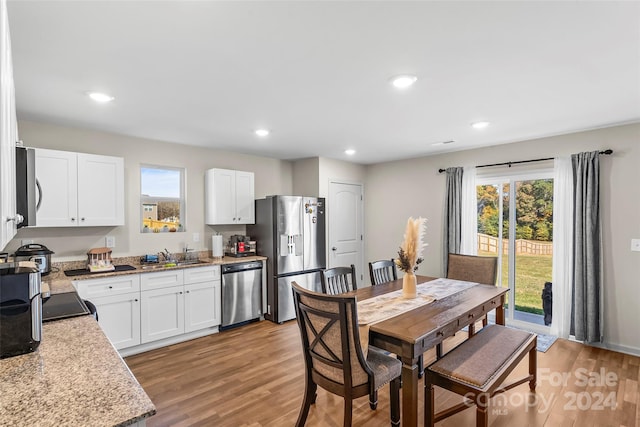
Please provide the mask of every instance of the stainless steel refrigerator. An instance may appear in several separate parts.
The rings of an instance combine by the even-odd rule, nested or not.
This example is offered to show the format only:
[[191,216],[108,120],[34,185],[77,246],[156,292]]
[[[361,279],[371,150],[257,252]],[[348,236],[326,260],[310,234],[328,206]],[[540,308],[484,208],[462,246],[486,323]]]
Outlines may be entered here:
[[267,309],[264,318],[280,323],[295,318],[291,282],[294,281],[305,288],[319,292],[321,291],[321,272],[326,266],[325,237],[325,198],[298,196],[269,196],[264,199],[256,200],[255,225],[247,225],[247,234],[257,243],[257,255],[267,256]]

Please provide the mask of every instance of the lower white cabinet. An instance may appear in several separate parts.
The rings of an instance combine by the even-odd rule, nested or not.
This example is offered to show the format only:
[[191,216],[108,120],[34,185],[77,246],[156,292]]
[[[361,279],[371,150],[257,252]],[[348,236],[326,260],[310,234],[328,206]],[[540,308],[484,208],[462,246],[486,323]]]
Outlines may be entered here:
[[143,291],[141,295],[141,342],[146,343],[185,333],[185,328],[184,287],[181,285],[172,287]]
[[140,344],[140,277],[136,274],[103,278],[73,281],[73,283],[80,297],[90,301],[96,306],[99,324],[116,349],[122,349]]
[[91,301],[96,307],[98,315],[98,322],[102,329],[116,349],[121,349],[141,344],[140,313],[141,308],[140,301],[140,294],[137,292],[126,294],[93,298]]
[[144,273],[137,273],[96,279],[80,280],[72,282],[81,298],[90,300],[96,306],[100,326],[115,347],[120,350],[210,328],[221,324],[221,267],[217,265]]
[[185,285],[185,297],[184,301],[185,309],[185,332],[190,332],[209,327],[217,326],[221,324],[221,292],[220,281],[212,281],[207,282]]

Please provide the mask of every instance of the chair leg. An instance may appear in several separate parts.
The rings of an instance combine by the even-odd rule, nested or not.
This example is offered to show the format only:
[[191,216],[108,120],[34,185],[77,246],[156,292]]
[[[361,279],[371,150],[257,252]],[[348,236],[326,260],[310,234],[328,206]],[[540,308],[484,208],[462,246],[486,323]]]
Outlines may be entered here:
[[311,379],[307,377],[305,387],[305,392],[302,405],[297,422],[296,423],[296,427],[302,427],[305,425],[308,414],[311,404],[315,403],[316,396],[317,386]]
[[400,426],[400,377],[398,377],[390,382],[390,398],[391,420],[391,425],[395,427]]
[[425,379],[424,398],[424,423],[425,427],[433,427],[435,423],[435,419],[434,417],[435,413],[434,390],[434,386]]
[[487,406],[482,404],[477,403],[476,418],[476,427],[488,427],[488,413]]
[[344,427],[351,427],[352,423],[352,401],[350,397],[345,397],[344,402],[344,421],[343,423]]
[[378,398],[377,390],[371,390],[369,396],[369,400],[370,408],[373,410],[377,410]]
[[529,386],[531,391],[535,391],[537,379],[537,336],[534,342],[534,347],[530,350],[529,355],[529,374],[533,376],[532,380],[529,381]]

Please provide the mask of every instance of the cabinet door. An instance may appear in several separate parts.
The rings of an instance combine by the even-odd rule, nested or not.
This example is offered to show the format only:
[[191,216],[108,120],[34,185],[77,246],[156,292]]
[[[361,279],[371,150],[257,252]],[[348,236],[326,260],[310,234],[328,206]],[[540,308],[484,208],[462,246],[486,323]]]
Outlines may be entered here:
[[183,286],[174,287],[141,292],[141,342],[146,343],[170,337],[184,333],[184,303]]
[[44,149],[35,149],[36,163],[36,178],[41,190],[37,201],[38,205],[36,216],[36,227],[57,227],[74,226],[78,225],[77,210],[77,153]]
[[2,1],[0,5],[0,119],[0,210],[1,214],[0,221],[0,249],[4,248],[17,232],[15,219],[16,211],[15,170],[15,144],[18,140],[14,83],[12,57],[6,2]]
[[251,224],[255,223],[255,207],[254,184],[254,173],[241,171],[236,171],[236,222],[240,224]]
[[211,281],[189,285],[185,285],[185,332],[190,332],[205,328],[219,325],[221,322],[221,281]]
[[94,298],[90,300],[96,307],[98,318],[98,322],[104,332],[116,349],[121,349],[141,344],[140,315],[140,293],[130,293],[126,294]]
[[206,201],[205,218],[206,224],[232,224],[236,222],[236,196],[235,171],[224,169],[211,169],[206,171],[205,180],[205,197]]
[[77,153],[78,181],[78,211],[79,225],[84,226],[124,225],[124,159],[117,157],[94,155]]

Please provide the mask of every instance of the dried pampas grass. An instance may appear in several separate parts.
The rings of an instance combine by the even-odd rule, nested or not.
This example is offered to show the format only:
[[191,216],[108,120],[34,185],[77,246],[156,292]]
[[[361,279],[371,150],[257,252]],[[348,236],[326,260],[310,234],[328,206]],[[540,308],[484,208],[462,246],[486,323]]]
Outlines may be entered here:
[[424,249],[427,245],[423,241],[426,231],[426,218],[420,217],[416,219],[410,217],[407,222],[403,243],[402,243],[398,252],[398,259],[395,260],[397,266],[406,273],[414,273],[418,266],[423,260],[422,254]]

